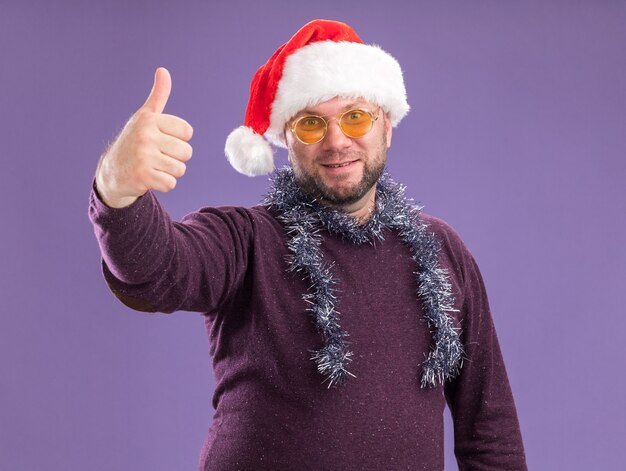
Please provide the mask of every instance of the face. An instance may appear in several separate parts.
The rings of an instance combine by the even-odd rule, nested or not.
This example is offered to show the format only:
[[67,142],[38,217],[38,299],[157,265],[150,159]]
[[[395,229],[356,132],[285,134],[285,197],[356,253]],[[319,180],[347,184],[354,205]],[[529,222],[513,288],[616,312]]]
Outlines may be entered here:
[[[336,207],[349,207],[371,198],[375,190],[375,186],[385,167],[387,150],[391,143],[391,125],[387,116],[379,107],[361,99],[354,99],[338,97],[301,111],[288,123],[285,132],[289,155],[297,182],[305,193],[320,200],[324,204]],[[365,109],[373,112],[378,118],[369,132],[360,138],[351,138],[343,134],[335,117],[346,111],[354,108]],[[319,142],[312,144],[303,144],[294,136],[289,127],[298,118],[307,115],[315,115],[329,118],[328,127],[325,137]]]

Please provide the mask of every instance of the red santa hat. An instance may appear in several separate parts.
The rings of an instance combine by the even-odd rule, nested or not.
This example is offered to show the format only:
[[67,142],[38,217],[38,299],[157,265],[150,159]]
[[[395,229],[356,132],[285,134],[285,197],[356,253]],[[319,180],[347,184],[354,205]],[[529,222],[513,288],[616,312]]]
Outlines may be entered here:
[[379,106],[389,115],[392,126],[396,126],[409,110],[401,68],[393,57],[376,45],[366,45],[349,25],[340,22],[327,20],[315,20],[306,24],[286,43],[279,47],[269,60],[257,70],[251,83],[249,100],[243,125],[231,132],[226,141],[225,153],[232,166],[241,173],[250,176],[268,175],[274,168],[274,153],[269,143],[285,148],[284,125],[301,110],[339,96],[346,97],[362,98]]

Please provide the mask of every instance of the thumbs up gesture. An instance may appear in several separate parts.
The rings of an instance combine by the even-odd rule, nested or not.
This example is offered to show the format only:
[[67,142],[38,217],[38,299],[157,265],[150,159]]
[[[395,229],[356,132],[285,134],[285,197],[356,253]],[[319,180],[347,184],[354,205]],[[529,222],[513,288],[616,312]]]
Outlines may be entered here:
[[139,197],[151,189],[163,192],[170,192],[176,185],[177,179],[183,176],[186,170],[185,162],[192,157],[192,148],[188,141],[192,138],[193,130],[190,124],[181,118],[163,113],[171,88],[171,77],[166,68],[158,68],[155,73],[154,84],[146,101],[131,117],[116,139],[101,157],[96,172],[96,186],[102,199],[108,206],[119,208],[130,205]]

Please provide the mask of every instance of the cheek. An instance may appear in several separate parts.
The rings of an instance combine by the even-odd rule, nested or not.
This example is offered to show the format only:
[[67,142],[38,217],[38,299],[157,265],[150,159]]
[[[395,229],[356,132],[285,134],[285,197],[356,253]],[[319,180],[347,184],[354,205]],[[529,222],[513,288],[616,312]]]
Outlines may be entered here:
[[290,162],[295,166],[301,167],[307,167],[311,166],[314,159],[315,154],[315,150],[310,148],[298,142],[288,144],[288,154]]
[[301,168],[303,160],[301,155],[297,153],[297,152],[291,145],[288,149],[288,157],[289,161],[294,169],[298,169]]

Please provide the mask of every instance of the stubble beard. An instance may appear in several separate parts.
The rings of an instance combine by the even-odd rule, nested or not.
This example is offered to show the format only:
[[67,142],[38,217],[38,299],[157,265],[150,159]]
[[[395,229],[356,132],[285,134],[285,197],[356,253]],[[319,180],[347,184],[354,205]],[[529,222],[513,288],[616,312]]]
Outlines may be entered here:
[[382,144],[377,150],[372,159],[368,162],[363,153],[357,152],[352,152],[342,155],[342,158],[337,160],[345,161],[359,159],[363,164],[363,174],[359,182],[347,189],[335,189],[329,186],[324,182],[319,173],[313,173],[304,171],[298,168],[294,164],[294,175],[296,182],[303,192],[321,203],[328,206],[337,207],[352,205],[364,197],[372,187],[376,185],[382,174],[384,173],[386,165],[386,143],[384,139]]

